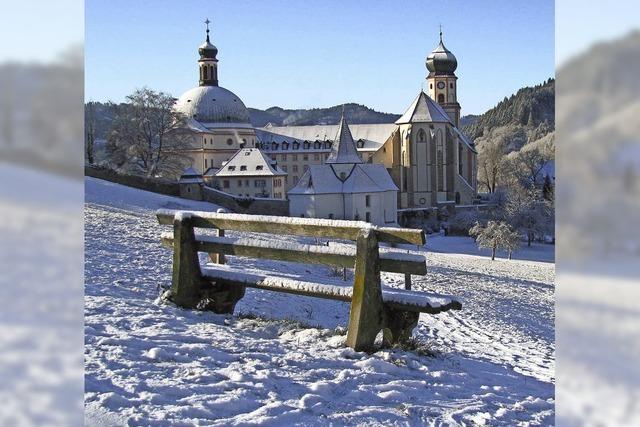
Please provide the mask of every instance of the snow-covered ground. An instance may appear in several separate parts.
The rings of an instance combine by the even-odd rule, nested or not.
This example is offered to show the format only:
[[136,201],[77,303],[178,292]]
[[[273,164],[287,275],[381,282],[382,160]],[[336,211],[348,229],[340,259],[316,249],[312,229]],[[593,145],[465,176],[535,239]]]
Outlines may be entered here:
[[[153,212],[158,208],[217,209],[212,205],[159,195],[87,178],[85,214],[85,387],[86,423],[90,425],[234,425],[253,423],[273,425],[379,424],[390,425],[549,425],[554,423],[554,263],[499,259],[493,262],[484,255],[446,253],[446,237],[438,238],[438,251],[414,250],[427,256],[428,274],[413,280],[413,288],[458,296],[464,309],[435,316],[422,314],[414,335],[425,351],[382,349],[372,354],[355,352],[344,346],[349,304],[250,289],[232,316],[184,310],[158,302],[159,287],[170,286],[171,251],[160,246],[159,235],[168,228],[158,225]],[[229,257],[230,264],[242,264],[248,270],[278,270],[278,274],[314,281],[336,281],[328,267]],[[402,286],[403,276],[396,274],[383,275],[387,286]]]

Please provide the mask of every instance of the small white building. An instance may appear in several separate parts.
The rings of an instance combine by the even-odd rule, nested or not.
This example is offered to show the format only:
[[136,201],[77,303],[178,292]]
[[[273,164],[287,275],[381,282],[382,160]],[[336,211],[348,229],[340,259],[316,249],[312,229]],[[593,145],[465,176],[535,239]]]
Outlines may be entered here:
[[286,195],[285,190],[287,172],[283,171],[257,148],[244,148],[237,151],[215,174],[213,186],[222,191],[243,197],[285,199]]
[[338,133],[326,162],[322,165],[311,165],[298,182],[287,194],[290,201],[290,216],[321,218],[362,220],[377,225],[393,225],[397,223],[397,195],[398,189],[383,164],[364,163],[358,152],[350,130],[343,116],[338,129]]

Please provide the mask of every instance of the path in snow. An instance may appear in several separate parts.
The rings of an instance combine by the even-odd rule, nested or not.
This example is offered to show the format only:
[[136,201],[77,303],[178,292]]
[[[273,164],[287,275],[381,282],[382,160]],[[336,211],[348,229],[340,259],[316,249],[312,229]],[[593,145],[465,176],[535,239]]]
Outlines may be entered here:
[[[87,178],[85,221],[86,236],[85,335],[87,423],[148,425],[230,425],[254,422],[276,425],[302,423],[306,425],[376,423],[388,425],[453,423],[511,425],[523,422],[545,425],[552,424],[554,399],[553,264],[522,261],[494,261],[478,256],[428,253],[428,275],[414,280],[415,288],[461,296],[464,310],[434,316],[422,315],[414,336],[438,353],[434,358],[417,352],[385,349],[370,355],[344,347],[349,304],[250,289],[232,317],[184,310],[157,302],[158,286],[169,287],[171,251],[159,246],[159,234],[168,228],[158,225],[153,212],[160,207],[202,209],[191,202],[134,190]],[[329,267],[279,263],[230,257],[230,263],[241,263],[249,270],[279,270],[279,274],[316,281],[333,281]],[[385,283],[400,287],[402,275],[385,274]]]

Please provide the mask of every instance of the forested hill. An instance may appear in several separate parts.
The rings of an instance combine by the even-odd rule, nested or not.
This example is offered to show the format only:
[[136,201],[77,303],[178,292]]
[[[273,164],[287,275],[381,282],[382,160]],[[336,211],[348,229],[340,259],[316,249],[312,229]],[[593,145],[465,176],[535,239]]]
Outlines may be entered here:
[[555,130],[555,79],[551,78],[543,83],[535,86],[522,88],[516,93],[500,102],[496,106],[474,119],[462,128],[463,132],[474,140],[483,137],[487,137],[489,133],[499,128],[509,132],[518,140],[514,148],[518,148],[525,143],[541,138]]
[[[285,109],[278,107],[273,107],[263,110],[253,108],[249,108],[250,116],[252,124],[256,127],[262,127],[269,123],[278,126],[293,126],[312,125],[335,124],[339,122],[342,111],[342,105],[332,106],[334,107],[306,109]],[[362,105],[354,103],[344,104],[345,116],[349,123],[356,124],[394,123],[401,115],[379,112]]]

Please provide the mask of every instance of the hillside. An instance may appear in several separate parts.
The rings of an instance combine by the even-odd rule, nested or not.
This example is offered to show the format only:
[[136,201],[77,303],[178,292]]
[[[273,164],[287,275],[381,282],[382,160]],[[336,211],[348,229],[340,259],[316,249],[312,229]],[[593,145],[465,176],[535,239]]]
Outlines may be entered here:
[[519,150],[525,144],[540,139],[555,130],[555,79],[551,79],[533,87],[526,87],[500,102],[496,106],[479,116],[463,117],[462,131],[471,138],[481,143],[483,139],[487,139],[498,133],[505,134],[510,141],[509,151]]
[[[342,110],[342,105],[338,105],[334,107],[306,109],[285,109],[278,107],[273,107],[263,110],[249,108],[251,120],[252,124],[257,127],[262,127],[269,123],[279,126],[289,126],[312,125],[335,124],[339,122]],[[352,103],[344,104],[345,115],[350,124],[394,123],[401,115],[378,112],[363,105]]]
[[[85,405],[88,425],[243,425],[248,423],[275,425],[490,425],[494,426],[547,425],[553,423],[555,370],[554,351],[554,263],[501,259],[492,261],[467,238],[436,237],[428,247],[403,249],[414,255],[426,255],[430,267],[427,276],[413,276],[413,290],[455,294],[465,301],[464,310],[420,317],[413,342],[417,348],[378,348],[373,353],[357,352],[345,347],[349,303],[248,288],[233,316],[181,309],[157,299],[160,288],[170,287],[172,251],[157,244],[162,227],[157,224],[155,209],[162,208],[202,209],[192,201],[150,193],[87,177],[85,184]],[[341,286],[346,286],[326,265],[301,264],[227,256],[227,264],[255,272]],[[312,243],[310,239],[231,232],[228,237],[252,238],[277,244]],[[404,274],[382,273],[383,287],[396,288],[404,285]],[[456,254],[462,245],[474,254]]]

